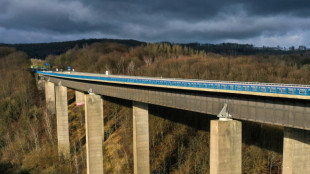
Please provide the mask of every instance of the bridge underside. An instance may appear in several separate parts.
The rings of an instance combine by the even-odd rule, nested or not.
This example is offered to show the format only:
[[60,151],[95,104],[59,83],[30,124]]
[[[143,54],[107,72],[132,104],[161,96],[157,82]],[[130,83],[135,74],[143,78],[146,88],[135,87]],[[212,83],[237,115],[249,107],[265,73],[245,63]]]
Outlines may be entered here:
[[[284,126],[283,171],[284,174],[295,173],[309,173],[310,148],[309,144],[310,136],[308,131],[302,129],[310,129],[310,124],[308,116],[310,112],[310,102],[306,100],[269,97],[261,97],[249,95],[231,94],[215,92],[211,92],[193,91],[181,89],[162,88],[97,82],[92,82],[43,76],[41,80],[46,80],[45,86],[46,94],[47,109],[52,114],[56,102],[57,127],[58,137],[58,143],[59,151],[65,155],[69,156],[69,151],[64,149],[70,149],[69,144],[69,137],[62,138],[63,133],[69,134],[68,124],[67,99],[66,93],[68,88],[76,89],[76,95],[77,105],[85,105],[86,135],[87,163],[87,173],[103,173],[102,153],[103,137],[103,108],[101,95],[106,96],[119,98],[133,101],[133,133],[134,173],[150,173],[149,147],[148,104],[163,106],[208,114],[217,115],[221,110],[225,102],[229,107],[230,113],[234,119],[250,120],[257,122],[274,124]],[[239,121],[227,119],[225,121],[221,120],[212,120],[210,130],[210,167],[211,173],[219,174],[234,173],[242,173],[242,123]],[[290,128],[289,127],[302,128],[300,129]],[[60,118],[63,122],[58,122]]]
[[44,76],[43,78],[48,81],[55,83],[61,83],[62,85],[82,91],[87,91],[91,90],[96,94],[130,100],[168,107],[181,109],[208,114],[217,115],[221,110],[224,104],[227,103],[229,108],[230,113],[234,119],[248,120],[258,122],[297,128],[310,130],[310,102],[306,100],[265,97],[247,95],[207,92],[194,91],[179,89],[145,87],[147,86],[122,85],[109,83],[92,82],[51,77]]

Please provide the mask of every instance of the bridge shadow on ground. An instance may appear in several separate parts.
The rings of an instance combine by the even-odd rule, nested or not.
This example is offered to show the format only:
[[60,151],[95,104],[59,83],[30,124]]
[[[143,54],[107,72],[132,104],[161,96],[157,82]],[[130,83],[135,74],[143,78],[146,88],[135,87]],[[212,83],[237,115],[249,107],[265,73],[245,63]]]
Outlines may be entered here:
[[[242,142],[247,145],[252,145],[257,146],[261,148],[282,154],[283,148],[283,127],[266,124],[258,123],[247,121],[242,120]],[[173,122],[182,124],[201,131],[210,132],[210,121],[219,119],[216,116],[194,112],[177,109],[159,106],[153,105],[149,105],[149,109],[150,115],[163,118]]]
[[4,162],[6,163],[1,162],[3,163],[0,163],[0,173],[3,174],[10,174],[14,173],[23,174],[29,174],[30,172],[26,170],[18,169],[13,164],[9,162]]
[[269,124],[258,123],[247,121],[242,121],[242,142],[248,145],[252,145],[257,146],[263,149],[268,150],[282,154],[283,150],[283,127],[271,125]]
[[[216,116],[194,112],[171,108],[154,105],[149,104],[149,123],[150,145],[151,169],[154,173],[169,173],[179,167],[180,161],[192,160],[197,157],[197,161],[202,161],[201,164],[196,165],[209,170],[210,121],[219,119]],[[242,121],[242,149],[243,166],[256,169],[260,167],[263,169],[270,159],[276,156],[275,161],[271,167],[272,170],[280,171],[282,158],[283,144],[283,127],[275,126],[247,121]],[[104,100],[128,108],[132,108],[132,101],[107,97],[104,97]],[[130,122],[127,126],[133,126]],[[248,172],[253,172],[252,170],[246,170]],[[207,171],[201,171],[202,174]],[[186,153],[185,157],[181,156]],[[260,163],[258,167],[257,161]]]

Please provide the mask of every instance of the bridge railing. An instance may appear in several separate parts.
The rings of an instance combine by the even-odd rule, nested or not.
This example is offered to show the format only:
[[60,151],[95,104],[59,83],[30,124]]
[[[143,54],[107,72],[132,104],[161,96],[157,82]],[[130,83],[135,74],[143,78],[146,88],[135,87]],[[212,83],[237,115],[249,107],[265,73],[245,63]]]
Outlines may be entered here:
[[68,78],[84,80],[99,81],[119,82],[123,83],[134,84],[138,84],[153,85],[175,87],[193,88],[202,89],[213,89],[233,91],[238,91],[260,93],[267,93],[282,94],[293,95],[310,96],[310,86],[305,85],[279,84],[269,83],[245,82],[215,81],[211,80],[209,81],[205,80],[201,81],[195,80],[193,81],[184,79],[184,80],[154,78],[128,76],[113,76],[109,75],[105,76],[103,75],[99,76],[89,75],[81,75],[69,74],[57,73],[49,72],[37,71],[37,73],[49,76],[63,77]]

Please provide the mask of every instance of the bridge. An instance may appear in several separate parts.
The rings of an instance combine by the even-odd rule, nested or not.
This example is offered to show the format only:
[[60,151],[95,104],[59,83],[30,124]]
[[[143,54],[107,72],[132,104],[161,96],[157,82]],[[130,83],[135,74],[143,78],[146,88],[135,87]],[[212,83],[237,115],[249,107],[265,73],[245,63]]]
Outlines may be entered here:
[[210,132],[210,169],[212,174],[231,173],[241,173],[242,135],[242,120],[284,126],[283,167],[283,173],[310,173],[310,86],[306,85],[264,83],[248,82],[222,81],[183,79],[176,79],[157,77],[145,77],[110,75],[75,72],[36,71],[36,77],[38,84],[45,88],[47,111],[49,115],[56,114],[57,121],[58,150],[60,155],[68,156],[70,152],[69,139],[67,97],[67,87],[75,90],[77,104],[85,104],[87,168],[87,173],[103,173],[102,155],[103,135],[103,113],[102,96],[114,97],[133,101],[133,131],[134,173],[150,173],[149,154],[149,139],[148,104],[163,106],[214,115],[218,115],[220,119],[211,121]]

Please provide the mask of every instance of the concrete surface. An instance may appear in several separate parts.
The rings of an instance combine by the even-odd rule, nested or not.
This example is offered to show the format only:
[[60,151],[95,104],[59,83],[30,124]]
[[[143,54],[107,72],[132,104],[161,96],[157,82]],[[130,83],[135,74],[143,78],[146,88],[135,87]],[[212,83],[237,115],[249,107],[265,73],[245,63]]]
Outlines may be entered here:
[[242,170],[242,125],[240,121],[231,120],[227,121],[215,120],[211,120],[210,135],[210,174],[241,174]]
[[83,106],[85,103],[85,96],[84,92],[82,92],[75,90],[76,105],[79,106]]
[[284,130],[284,134],[283,155],[283,174],[310,174],[310,132],[306,130],[285,127]]
[[67,87],[61,86],[57,86],[55,87],[56,95],[56,107],[57,127],[57,131],[58,145],[58,149],[59,155],[64,155],[65,157],[69,157],[70,155],[70,150],[69,133],[68,114],[68,108],[67,91]]
[[50,116],[55,115],[56,110],[55,97],[55,87],[54,83],[46,81],[45,82],[45,94],[46,102],[47,114]]
[[87,94],[86,96],[85,94],[85,114],[86,136],[86,142],[87,164],[87,173],[90,174],[102,174],[103,172],[103,145],[104,137],[103,130],[104,132],[103,121],[103,103],[102,99],[100,95],[91,94]]
[[150,172],[149,141],[149,133],[148,108],[148,104],[134,101],[133,104],[133,142],[134,164],[134,173],[137,174],[149,174]]

